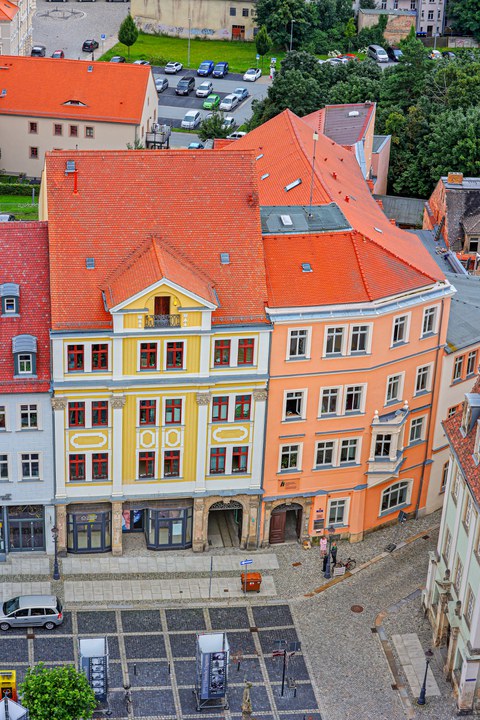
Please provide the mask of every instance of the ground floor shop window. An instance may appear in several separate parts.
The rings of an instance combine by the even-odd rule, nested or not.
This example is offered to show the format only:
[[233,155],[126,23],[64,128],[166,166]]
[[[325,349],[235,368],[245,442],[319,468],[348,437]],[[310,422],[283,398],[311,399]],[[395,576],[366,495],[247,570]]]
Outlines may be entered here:
[[169,509],[165,508],[145,510],[145,534],[147,546],[152,549],[183,548],[190,547],[192,543],[192,533],[193,507],[175,508]]
[[76,553],[106,552],[111,550],[111,513],[107,511],[103,512],[90,512],[68,513],[68,527],[67,548],[69,552]]
[[6,508],[7,513],[8,531],[8,543],[10,552],[21,551],[33,551],[37,550],[41,551],[45,549],[44,508],[41,506],[13,506]]

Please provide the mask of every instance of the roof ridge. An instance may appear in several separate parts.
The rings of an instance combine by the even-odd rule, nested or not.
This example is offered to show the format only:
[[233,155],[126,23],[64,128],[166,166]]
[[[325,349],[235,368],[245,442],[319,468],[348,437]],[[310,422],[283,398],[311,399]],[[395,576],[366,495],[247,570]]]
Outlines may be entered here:
[[310,177],[313,169],[314,176],[320,184],[321,187],[327,197],[333,202],[333,197],[329,189],[322,180],[321,176],[318,173],[318,166],[314,170],[312,167],[312,163],[307,155],[305,144],[299,136],[295,125],[292,118],[303,123],[306,129],[311,130],[310,126],[288,109],[285,112],[290,124],[293,134],[296,143],[301,152],[304,163],[307,165]]
[[394,252],[383,244],[379,242],[373,237],[367,234],[363,234],[365,238],[377,246],[381,248],[386,252],[396,259],[400,261],[405,265],[409,267],[417,272],[422,275],[429,278],[432,282],[438,282],[435,278],[425,270],[418,267],[406,259],[402,256]]
[[165,247],[158,244],[159,239],[155,234],[151,237],[157,259],[159,261],[158,252],[162,253],[165,252],[171,255],[173,259],[174,259],[185,267],[189,271],[193,272],[210,284],[215,288],[215,283],[212,278],[187,257],[181,250],[171,245],[168,240],[162,239],[165,244]]
[[113,270],[104,277],[103,282],[105,287],[109,285],[123,274],[135,264],[135,261],[147,253],[150,248],[151,236],[147,236],[141,243],[141,244],[128,253],[116,266]]
[[[366,277],[360,257],[360,250],[357,246],[356,238],[357,232],[351,232],[350,235],[352,242],[360,273],[364,286],[365,290],[370,301],[372,301],[374,296],[371,291]],[[364,241],[367,239],[362,235]]]

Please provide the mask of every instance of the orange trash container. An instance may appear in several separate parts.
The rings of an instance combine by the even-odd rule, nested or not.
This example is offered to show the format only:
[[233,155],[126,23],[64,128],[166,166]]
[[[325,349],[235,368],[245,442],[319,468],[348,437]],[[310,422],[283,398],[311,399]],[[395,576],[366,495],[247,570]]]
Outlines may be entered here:
[[258,572],[252,572],[248,573],[241,573],[241,578],[242,590],[249,592],[260,592],[260,588],[262,580],[262,575]]

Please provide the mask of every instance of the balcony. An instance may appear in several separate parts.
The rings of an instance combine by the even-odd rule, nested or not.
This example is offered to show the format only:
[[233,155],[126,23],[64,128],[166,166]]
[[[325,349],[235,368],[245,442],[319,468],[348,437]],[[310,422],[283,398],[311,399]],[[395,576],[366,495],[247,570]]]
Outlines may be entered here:
[[176,328],[180,327],[180,314],[163,314],[161,315],[146,315],[144,328]]

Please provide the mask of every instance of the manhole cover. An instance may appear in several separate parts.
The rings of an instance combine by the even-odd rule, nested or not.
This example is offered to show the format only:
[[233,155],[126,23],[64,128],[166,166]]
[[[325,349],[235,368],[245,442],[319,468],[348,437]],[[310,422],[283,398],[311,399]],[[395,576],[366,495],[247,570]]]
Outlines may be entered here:
[[351,606],[351,611],[355,613],[362,613],[364,609],[364,607],[360,605],[355,605]]

